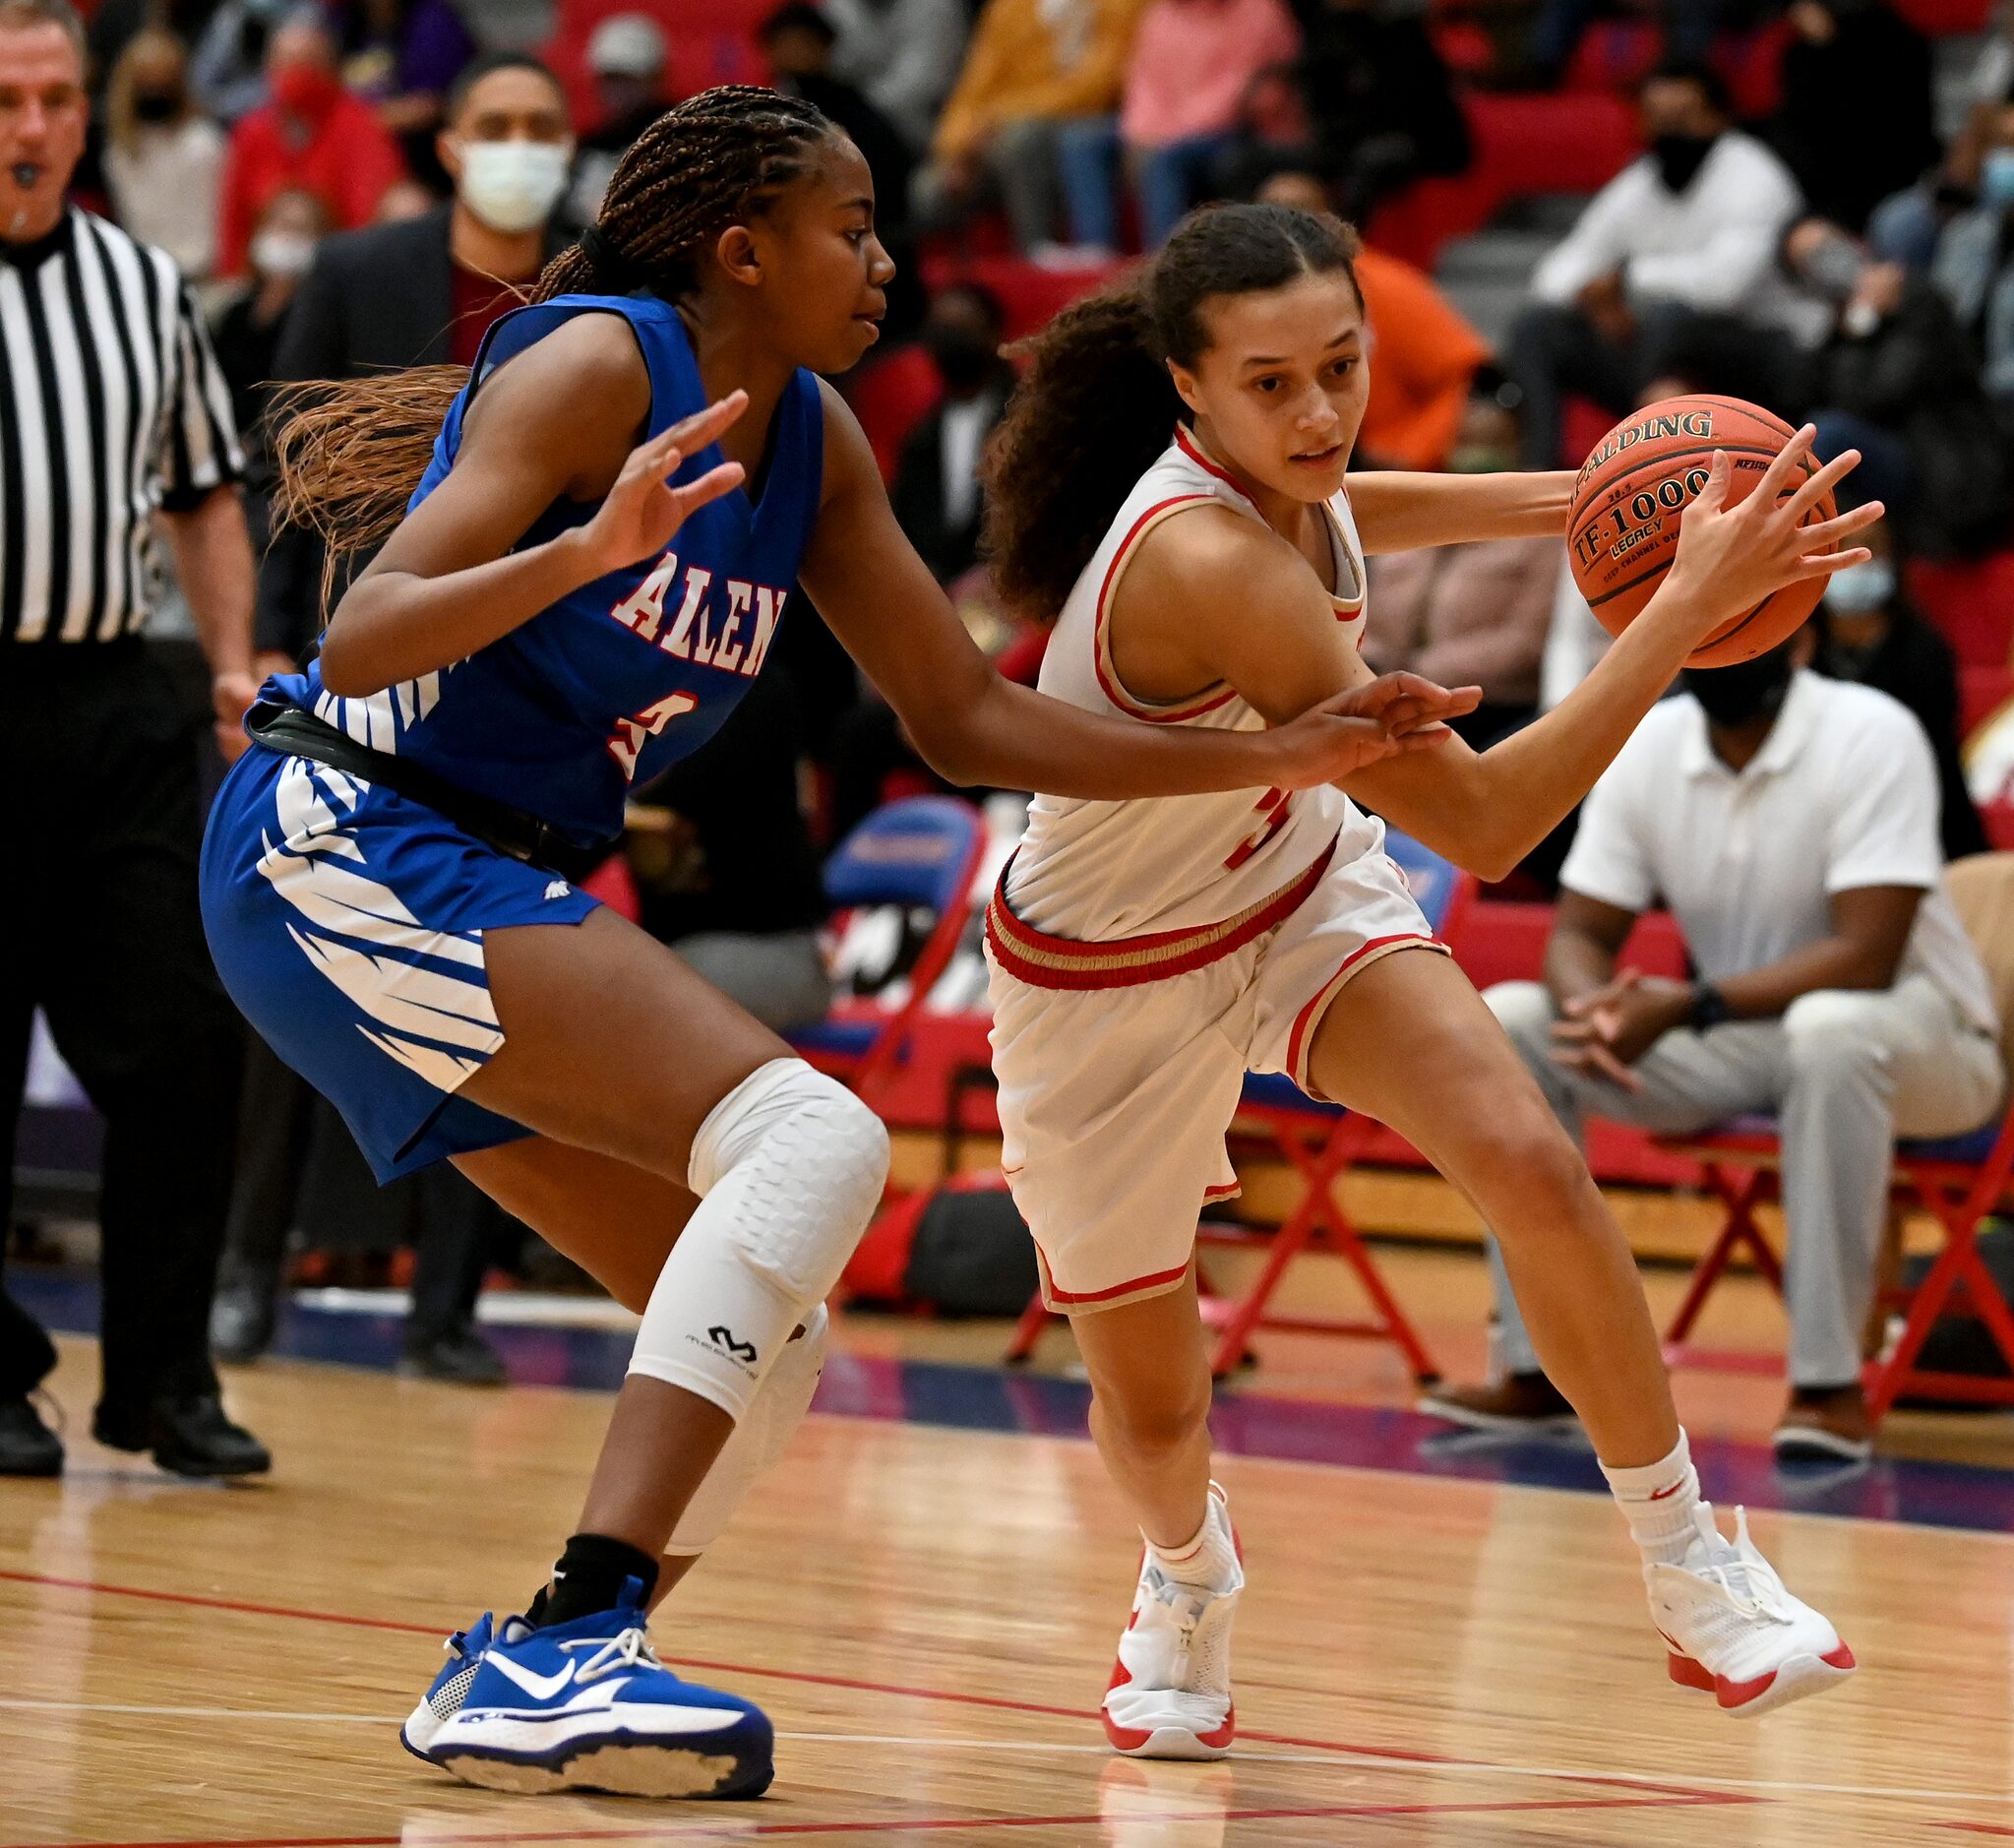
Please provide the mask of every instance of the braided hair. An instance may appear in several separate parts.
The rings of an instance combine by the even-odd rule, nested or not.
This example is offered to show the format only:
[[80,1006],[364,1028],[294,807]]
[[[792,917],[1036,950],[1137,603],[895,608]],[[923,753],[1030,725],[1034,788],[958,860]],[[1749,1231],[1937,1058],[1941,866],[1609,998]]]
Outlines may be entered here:
[[[698,289],[704,254],[725,228],[761,215],[783,189],[812,170],[817,144],[835,132],[827,118],[808,102],[755,87],[727,86],[701,92],[661,114],[626,153],[613,173],[596,224],[547,265],[526,298],[539,303],[567,293],[626,294],[641,287],[674,302]],[[271,423],[278,476],[274,502],[275,524],[313,529],[326,544],[325,606],[341,557],[375,547],[394,530],[427,466],[441,423],[470,375],[465,367],[437,365],[344,382],[313,381],[276,393]]]

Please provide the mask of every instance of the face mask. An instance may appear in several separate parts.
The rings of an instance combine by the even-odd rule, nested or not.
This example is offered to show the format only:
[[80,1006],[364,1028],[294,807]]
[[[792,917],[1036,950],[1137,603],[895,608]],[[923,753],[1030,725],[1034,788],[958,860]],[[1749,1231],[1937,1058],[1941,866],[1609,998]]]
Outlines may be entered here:
[[333,74],[314,65],[288,64],[272,73],[270,84],[273,98],[284,112],[300,117],[315,118],[327,113],[340,94],[341,86]]
[[181,92],[173,91],[136,92],[133,98],[133,112],[138,121],[153,124],[163,124],[175,120],[181,112],[183,104]]
[[1698,701],[1710,724],[1736,728],[1776,713],[1788,691],[1793,671],[1787,647],[1780,647],[1747,662],[1712,669],[1685,669],[1681,676],[1683,687]]
[[1849,616],[1869,614],[1886,608],[1893,598],[1896,588],[1896,573],[1891,561],[1876,558],[1845,568],[1833,574],[1827,582],[1823,599],[1830,608]]
[[1511,471],[1519,467],[1520,460],[1515,453],[1488,444],[1459,445],[1450,455],[1446,465],[1449,472],[1467,474]]
[[1804,282],[1816,292],[1833,301],[1843,302],[1854,292],[1865,266],[1865,260],[1858,248],[1844,237],[1826,237],[1805,258],[1802,273]]
[[1662,184],[1670,193],[1678,194],[1686,190],[1703,165],[1718,138],[1671,133],[1655,137],[1651,144],[1651,153],[1657,166]]
[[257,233],[249,247],[249,259],[254,269],[262,275],[276,277],[298,277],[312,267],[317,240],[304,234],[274,228]]
[[925,329],[924,341],[946,387],[953,392],[970,392],[986,381],[996,362],[994,347],[985,338],[965,328],[948,326],[934,326]]
[[458,188],[458,199],[490,229],[509,234],[525,232],[543,223],[567,187],[572,157],[571,145],[520,141],[462,143],[460,150],[462,168]]
[[1989,203],[2000,206],[2014,205],[2014,148],[2001,147],[1988,150],[1983,159],[1981,179],[1982,194]]

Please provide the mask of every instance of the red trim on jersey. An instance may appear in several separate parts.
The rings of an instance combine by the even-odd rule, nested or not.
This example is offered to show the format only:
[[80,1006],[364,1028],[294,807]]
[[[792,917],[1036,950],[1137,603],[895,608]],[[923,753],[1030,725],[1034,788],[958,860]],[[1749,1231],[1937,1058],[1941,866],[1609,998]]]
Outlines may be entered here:
[[1106,1303],[1131,1293],[1157,1290],[1179,1283],[1190,1268],[1190,1260],[1168,1270],[1139,1277],[1097,1291],[1080,1293],[1064,1290],[1049,1277],[1046,1295],[1051,1306]]
[[1325,1101],[1312,1088],[1305,1068],[1306,1040],[1327,1004],[1340,987],[1366,958],[1382,952],[1415,945],[1450,955],[1449,947],[1431,934],[1395,933],[1370,940],[1351,953],[1296,1016],[1288,1046],[1287,1074],[1299,1087],[1318,1101]]
[[1235,1198],[1242,1194],[1243,1189],[1242,1182],[1235,1182],[1216,1184],[1204,1188],[1204,1197],[1206,1201],[1223,1201]]
[[1182,494],[1157,502],[1137,518],[1108,565],[1098,595],[1094,616],[1093,666],[1099,685],[1111,703],[1129,715],[1151,722],[1170,723],[1196,717],[1222,707],[1237,697],[1234,690],[1227,687],[1166,706],[1146,705],[1134,699],[1120,683],[1115,664],[1110,664],[1107,626],[1111,596],[1120,573],[1148,529],[1172,512],[1187,505],[1210,503],[1215,497],[1205,494]]
[[1088,942],[1058,937],[1032,927],[1011,913],[1005,893],[1012,862],[1004,871],[986,913],[986,941],[1002,970],[1028,985],[1053,990],[1083,990],[1132,986],[1185,974],[1224,958],[1274,926],[1304,901],[1326,871],[1336,846],[1333,839],[1314,862],[1285,888],[1218,923],[1120,939]]
[[1188,426],[1178,422],[1175,434],[1175,443],[1186,457],[1212,476],[1224,482],[1256,510],[1257,504],[1251,493],[1227,470],[1204,454]]

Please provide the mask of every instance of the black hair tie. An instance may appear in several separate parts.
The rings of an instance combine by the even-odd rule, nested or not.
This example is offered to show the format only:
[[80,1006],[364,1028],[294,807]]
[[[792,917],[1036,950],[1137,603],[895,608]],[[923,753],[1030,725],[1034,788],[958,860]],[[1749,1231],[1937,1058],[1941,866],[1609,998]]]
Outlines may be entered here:
[[589,259],[597,280],[616,293],[629,293],[642,284],[644,278],[636,264],[614,248],[597,225],[589,225],[580,233],[578,245]]

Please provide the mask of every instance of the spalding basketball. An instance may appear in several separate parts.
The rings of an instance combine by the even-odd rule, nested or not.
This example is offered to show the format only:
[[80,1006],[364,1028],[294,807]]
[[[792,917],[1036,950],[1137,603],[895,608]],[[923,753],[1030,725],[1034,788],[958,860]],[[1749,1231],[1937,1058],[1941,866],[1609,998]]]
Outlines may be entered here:
[[[1635,412],[1606,435],[1579,470],[1567,525],[1569,556],[1577,586],[1604,627],[1617,636],[1650,600],[1670,568],[1678,543],[1680,514],[1705,484],[1715,449],[1727,452],[1732,467],[1727,503],[1732,506],[1752,492],[1769,464],[1795,434],[1793,427],[1755,403],[1695,394],[1657,401]],[[1721,626],[1687,658],[1689,667],[1724,666],[1746,660],[1777,647],[1806,621],[1824,593],[1822,578],[1790,585]],[[1802,522],[1811,525],[1832,519],[1837,509],[1828,491]],[[1785,493],[1793,493],[1815,468],[1808,456]]]

